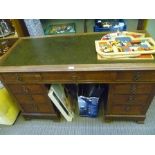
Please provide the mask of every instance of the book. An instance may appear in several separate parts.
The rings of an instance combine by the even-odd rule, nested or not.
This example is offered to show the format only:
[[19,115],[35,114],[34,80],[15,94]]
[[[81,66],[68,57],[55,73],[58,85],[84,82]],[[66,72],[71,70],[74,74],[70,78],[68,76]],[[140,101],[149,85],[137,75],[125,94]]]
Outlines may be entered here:
[[57,108],[67,121],[70,121],[68,122],[72,121],[72,120],[74,116],[74,114],[71,108],[71,105],[68,98],[66,96],[65,91],[63,85],[59,84],[52,84],[49,91],[48,95],[53,103],[54,103]]

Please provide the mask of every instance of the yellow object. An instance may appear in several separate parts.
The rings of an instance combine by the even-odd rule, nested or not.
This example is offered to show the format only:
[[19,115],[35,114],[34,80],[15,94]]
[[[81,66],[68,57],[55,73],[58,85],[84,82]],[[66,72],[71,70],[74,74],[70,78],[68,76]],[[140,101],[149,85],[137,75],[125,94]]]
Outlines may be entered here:
[[0,124],[11,125],[14,123],[19,113],[19,109],[14,100],[10,95],[6,89],[6,87],[5,89],[4,87],[0,89]]

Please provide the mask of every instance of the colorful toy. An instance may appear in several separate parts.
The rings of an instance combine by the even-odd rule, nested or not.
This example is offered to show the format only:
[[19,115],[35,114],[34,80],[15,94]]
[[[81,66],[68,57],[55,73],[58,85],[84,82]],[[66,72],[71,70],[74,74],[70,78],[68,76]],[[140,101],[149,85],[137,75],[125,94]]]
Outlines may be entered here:
[[143,54],[151,54],[155,53],[155,41],[151,38],[135,38],[124,36],[126,37],[122,37],[118,36],[120,37],[115,37],[115,39],[109,40],[99,40],[95,41],[95,44],[97,53],[104,57],[130,57],[137,56]]
[[116,37],[129,37],[133,39],[136,38],[144,38],[145,36],[145,34],[143,33],[132,32],[124,31],[120,32],[122,31],[118,31],[114,33],[109,33],[105,35],[100,39],[103,40],[115,40]]

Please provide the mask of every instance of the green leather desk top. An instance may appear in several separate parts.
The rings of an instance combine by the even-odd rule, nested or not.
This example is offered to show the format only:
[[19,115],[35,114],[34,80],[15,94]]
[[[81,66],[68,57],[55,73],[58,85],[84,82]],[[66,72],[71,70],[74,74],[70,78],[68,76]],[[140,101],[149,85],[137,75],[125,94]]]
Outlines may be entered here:
[[[22,39],[12,51],[3,63],[0,64],[3,66],[15,66],[36,65],[49,65],[68,64],[92,64],[105,63],[109,63],[109,61],[100,60],[97,60],[97,54],[95,48],[95,40],[99,40],[102,36],[102,34],[91,34],[87,35],[76,35],[52,37],[40,38],[36,38]],[[116,62],[121,62],[119,61],[113,61]],[[120,61],[123,62],[125,61]],[[132,62],[134,61],[129,61]]]
[[55,36],[51,37],[35,38],[21,38],[21,39],[18,43],[12,50],[6,59],[0,63],[0,66],[23,66],[52,65],[56,65],[85,64],[105,64],[109,65],[107,64],[127,63],[131,64],[135,63],[137,64],[142,63],[144,64],[149,63],[154,64],[154,61],[147,61],[149,60],[141,61],[127,61],[123,60],[119,61],[111,61],[97,60],[97,54],[95,48],[95,40],[99,40],[102,37],[103,33],[93,33],[91,34],[72,35],[64,36]]

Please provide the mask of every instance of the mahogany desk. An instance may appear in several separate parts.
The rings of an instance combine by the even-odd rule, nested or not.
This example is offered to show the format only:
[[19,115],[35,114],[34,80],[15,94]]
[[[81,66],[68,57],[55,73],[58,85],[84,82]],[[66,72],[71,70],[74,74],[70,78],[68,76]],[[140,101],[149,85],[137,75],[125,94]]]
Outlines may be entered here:
[[108,98],[107,103],[103,109],[105,120],[114,120],[121,119],[138,121],[140,123],[144,122],[146,113],[153,98],[155,93],[155,61],[148,61],[139,62],[133,61],[132,62],[126,61],[114,61],[116,62],[108,61],[98,61],[96,56],[95,45],[95,40],[98,40],[102,37],[103,33],[93,33],[91,34],[87,34],[45,37],[39,38],[20,38],[15,44],[8,54],[0,63],[0,79],[13,96],[15,97],[21,108],[22,114],[25,118],[34,118],[38,117],[43,118],[51,118],[56,119],[59,115],[57,111],[51,102],[47,95],[48,91],[47,86],[48,84],[57,83],[101,83],[108,84]]

